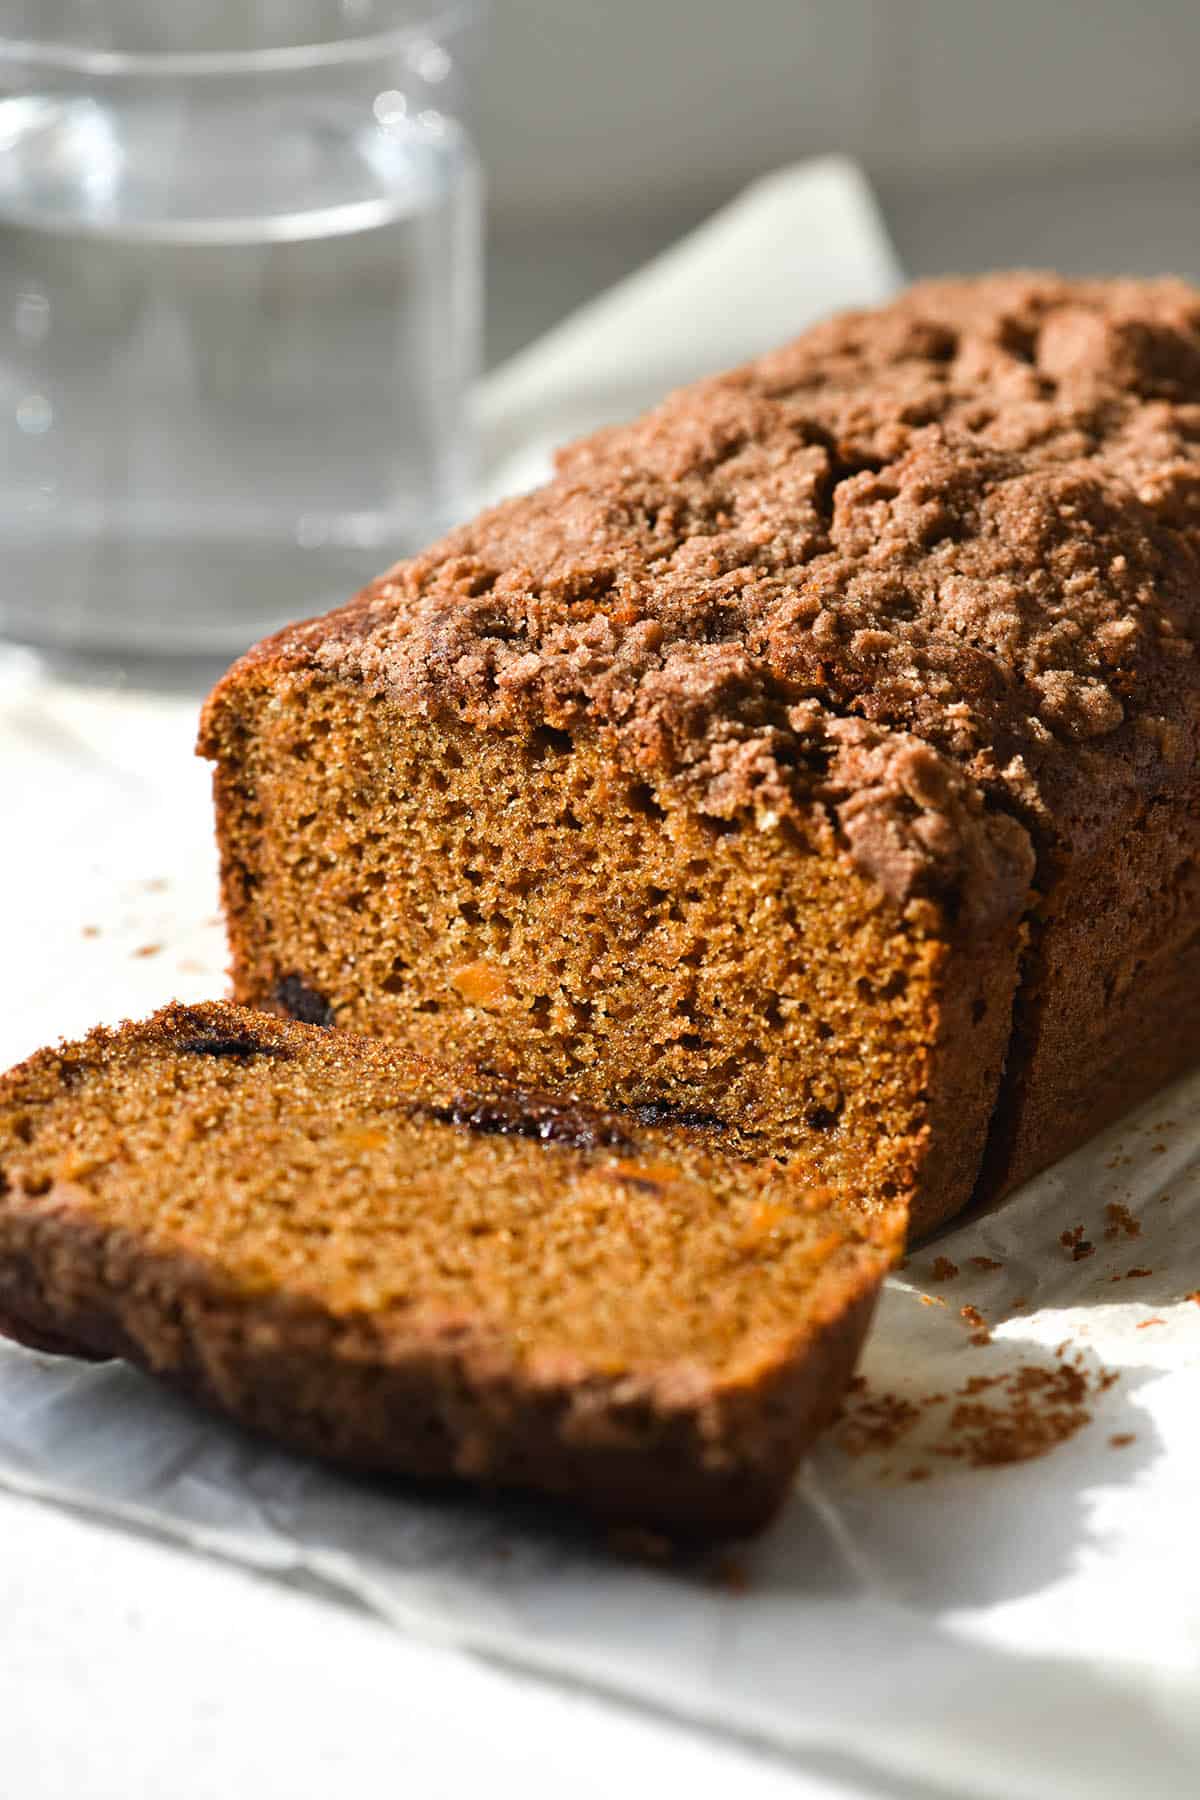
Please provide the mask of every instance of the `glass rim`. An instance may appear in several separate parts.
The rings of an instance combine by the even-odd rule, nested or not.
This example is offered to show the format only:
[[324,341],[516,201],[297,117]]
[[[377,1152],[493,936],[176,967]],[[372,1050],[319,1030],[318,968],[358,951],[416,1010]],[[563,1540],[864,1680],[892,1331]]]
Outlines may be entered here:
[[127,52],[47,40],[0,37],[0,70],[9,63],[79,74],[114,77],[145,75],[230,75],[260,72],[289,72],[378,60],[414,42],[439,43],[478,22],[488,10],[490,0],[430,0],[426,16],[379,30],[316,42],[277,45],[245,50]]

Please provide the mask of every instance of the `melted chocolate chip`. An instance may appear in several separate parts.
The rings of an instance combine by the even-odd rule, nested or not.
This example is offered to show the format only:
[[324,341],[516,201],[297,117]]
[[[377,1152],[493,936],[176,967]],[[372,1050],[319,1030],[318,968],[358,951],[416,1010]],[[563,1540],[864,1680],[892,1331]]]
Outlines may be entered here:
[[274,989],[274,1000],[295,1021],[326,1027],[333,1024],[333,1010],[327,999],[316,990],[307,985],[299,976],[293,974],[280,978]]
[[664,1127],[675,1126],[695,1130],[727,1130],[726,1122],[716,1115],[703,1110],[677,1107],[668,1102],[657,1100],[636,1105],[632,1110],[641,1124],[650,1127]]
[[279,1060],[290,1060],[291,1052],[283,1046],[264,1041],[251,1033],[208,1033],[183,1040],[178,1046],[181,1052],[212,1057],[244,1060],[257,1056],[265,1056]]
[[438,1120],[479,1134],[519,1137],[577,1150],[632,1149],[635,1145],[616,1116],[572,1101],[559,1102],[549,1097],[519,1090],[511,1094],[486,1098],[462,1094],[450,1106],[433,1109]]

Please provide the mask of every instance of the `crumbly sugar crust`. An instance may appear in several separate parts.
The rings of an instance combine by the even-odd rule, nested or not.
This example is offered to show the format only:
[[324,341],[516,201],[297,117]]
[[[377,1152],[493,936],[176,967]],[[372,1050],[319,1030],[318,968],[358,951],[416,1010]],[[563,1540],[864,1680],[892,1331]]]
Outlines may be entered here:
[[1125,805],[1193,779],[1200,736],[1200,454],[1200,295],[1180,281],[1089,281],[1019,274],[919,285],[884,310],[841,316],[736,372],[681,390],[648,416],[569,447],[550,486],[493,509],[379,580],[346,609],[269,639],[251,657],[346,676],[428,715],[454,714],[484,729],[593,731],[649,778],[682,785],[712,815],[823,806],[854,856],[893,896],[952,895],[985,928],[1029,882],[1031,841],[1046,872],[1097,845]]

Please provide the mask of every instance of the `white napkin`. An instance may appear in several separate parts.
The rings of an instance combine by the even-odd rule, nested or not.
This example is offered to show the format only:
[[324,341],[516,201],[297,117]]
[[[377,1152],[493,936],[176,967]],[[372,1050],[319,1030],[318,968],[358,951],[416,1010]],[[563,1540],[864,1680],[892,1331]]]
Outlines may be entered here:
[[[152,1526],[206,1552],[355,1596],[401,1628],[454,1642],[771,1744],[806,1768],[880,1794],[1055,1800],[1194,1796],[1200,1784],[1200,1570],[1192,1550],[1200,1481],[1194,1424],[1200,1380],[1200,1200],[1200,1076],[1185,1082],[992,1213],[948,1233],[889,1284],[849,1423],[813,1457],[782,1520],[764,1540],[727,1563],[689,1571],[631,1566],[527,1508],[379,1491],[280,1453],[188,1408],[133,1372],[0,1349],[0,1486]],[[190,754],[195,705],[50,683],[31,657],[0,660],[0,741],[11,865],[0,891],[0,940],[8,944],[0,1064],[58,1033],[223,987],[205,776]],[[860,177],[830,160],[762,184],[696,236],[492,378],[481,406],[495,489],[531,480],[553,440],[628,410],[670,383],[782,337],[820,311],[881,296],[894,266]],[[976,1468],[960,1453],[1010,1423],[1028,1385],[1051,1382],[1065,1440],[1036,1460]],[[960,1311],[975,1306],[995,1330],[987,1344]],[[1054,1372],[1080,1358],[1079,1395]],[[1060,1241],[1081,1226],[1091,1255]]]

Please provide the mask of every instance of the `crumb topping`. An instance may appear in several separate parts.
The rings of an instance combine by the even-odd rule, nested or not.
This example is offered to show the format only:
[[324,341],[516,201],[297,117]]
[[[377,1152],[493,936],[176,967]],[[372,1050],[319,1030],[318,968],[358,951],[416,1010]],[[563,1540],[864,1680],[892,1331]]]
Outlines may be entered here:
[[380,580],[347,609],[277,638],[254,654],[352,677],[425,713],[450,712],[484,729],[598,731],[629,764],[678,785],[715,817],[824,807],[853,858],[894,894],[963,892],[975,908],[989,885],[1010,895],[1029,881],[1028,833],[1049,862],[1096,842],[1121,799],[1185,782],[1196,765],[1200,702],[1195,652],[1200,609],[1200,294],[1178,281],[1065,282],[1045,275],[1014,275],[920,285],[882,311],[841,316],[740,370],[681,391],[637,423],[604,431],[564,451],[550,486],[491,510]]

